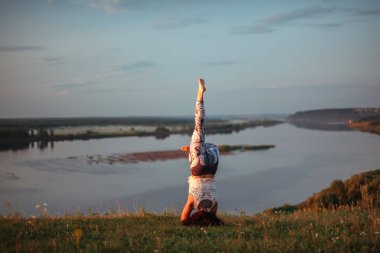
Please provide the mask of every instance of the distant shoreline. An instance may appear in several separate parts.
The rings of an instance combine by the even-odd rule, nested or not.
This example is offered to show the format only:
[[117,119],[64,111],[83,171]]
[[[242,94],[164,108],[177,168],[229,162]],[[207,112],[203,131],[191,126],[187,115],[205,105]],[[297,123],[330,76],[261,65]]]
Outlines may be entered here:
[[[152,136],[159,138],[164,138],[172,134],[191,134],[194,127],[194,122],[187,120],[171,120],[167,121],[163,120],[144,121],[137,120],[135,121],[121,122],[111,121],[113,122],[102,121],[84,125],[83,121],[72,124],[69,122],[64,121],[59,124],[53,123],[51,125],[37,122],[29,123],[26,122],[10,123],[5,124],[0,122],[0,141],[24,140],[33,141],[52,141],[75,140],[82,140],[115,137],[128,137],[135,136],[139,137]],[[253,128],[261,126],[265,127],[269,127],[284,123],[284,121],[276,120],[243,120],[238,121],[226,120],[209,120],[206,124],[207,134],[226,134],[240,131],[249,128]],[[74,130],[70,131],[71,128],[76,126],[84,129],[81,133]],[[115,128],[112,130],[93,130],[97,126],[107,128]],[[56,131],[66,129],[66,133],[57,134]],[[146,128],[139,127],[139,125],[144,127]]]

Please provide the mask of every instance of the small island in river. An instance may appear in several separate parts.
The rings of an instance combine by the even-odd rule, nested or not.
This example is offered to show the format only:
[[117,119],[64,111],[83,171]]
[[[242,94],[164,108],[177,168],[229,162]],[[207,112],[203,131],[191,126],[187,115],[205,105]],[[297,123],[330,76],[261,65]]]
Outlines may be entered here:
[[[125,154],[116,154],[108,156],[91,156],[87,157],[90,164],[97,163],[105,163],[112,164],[116,162],[121,163],[127,163],[150,162],[161,161],[179,159],[183,158],[187,158],[189,152],[185,152],[178,149],[178,150],[151,151],[145,152],[140,152]],[[252,151],[267,150],[275,147],[275,145],[219,145],[218,147],[221,154],[227,155],[232,153],[234,151]],[[69,157],[69,159],[75,159],[75,157]]]

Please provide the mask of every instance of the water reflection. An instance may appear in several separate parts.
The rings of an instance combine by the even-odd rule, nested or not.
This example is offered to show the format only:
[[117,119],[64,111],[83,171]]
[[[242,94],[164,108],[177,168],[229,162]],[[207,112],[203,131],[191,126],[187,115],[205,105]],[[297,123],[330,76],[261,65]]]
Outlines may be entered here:
[[36,148],[40,150],[51,149],[55,148],[54,147],[54,141],[33,141],[25,140],[19,139],[21,140],[17,140],[6,142],[4,142],[0,143],[0,152],[3,151],[16,151],[32,149]]
[[52,159],[42,160],[37,160],[27,161],[23,163],[23,165],[34,169],[40,172],[58,173],[62,174],[75,173],[83,173],[95,175],[105,175],[114,174],[119,172],[118,166],[111,166],[108,164],[93,164],[88,162],[89,156],[83,157],[84,156],[77,157],[69,156],[71,157],[63,158]]
[[346,123],[344,122],[318,122],[312,121],[314,122],[304,121],[294,121],[289,123],[299,128],[310,129],[314,130],[331,131],[354,131],[352,128],[348,127]]

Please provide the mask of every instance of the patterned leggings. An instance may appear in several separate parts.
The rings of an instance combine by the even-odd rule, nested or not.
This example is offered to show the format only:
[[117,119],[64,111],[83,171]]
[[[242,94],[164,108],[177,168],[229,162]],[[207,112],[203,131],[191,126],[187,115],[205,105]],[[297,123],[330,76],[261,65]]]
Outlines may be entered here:
[[189,156],[190,168],[193,175],[199,175],[211,173],[211,174],[215,174],[218,166],[219,158],[219,151],[216,145],[211,143],[205,143],[205,135],[204,122],[205,112],[204,103],[196,100],[195,113],[195,128],[193,132],[191,140]]

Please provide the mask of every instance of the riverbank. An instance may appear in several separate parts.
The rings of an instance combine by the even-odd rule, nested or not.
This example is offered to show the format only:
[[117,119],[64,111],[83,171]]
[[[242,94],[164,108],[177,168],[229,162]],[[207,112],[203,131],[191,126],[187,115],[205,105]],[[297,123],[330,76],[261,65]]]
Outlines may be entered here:
[[60,218],[46,216],[39,218],[23,218],[16,215],[0,217],[0,247],[4,253],[11,252],[322,252],[377,252],[380,248],[380,212],[378,208],[342,207],[337,209],[316,211],[308,210],[298,211],[292,214],[276,213],[269,214],[237,215],[220,215],[226,225],[220,227],[187,227],[180,225],[178,213],[167,213],[159,214],[143,212],[144,210],[134,213],[111,212],[105,216],[95,215],[91,216],[71,215]]

